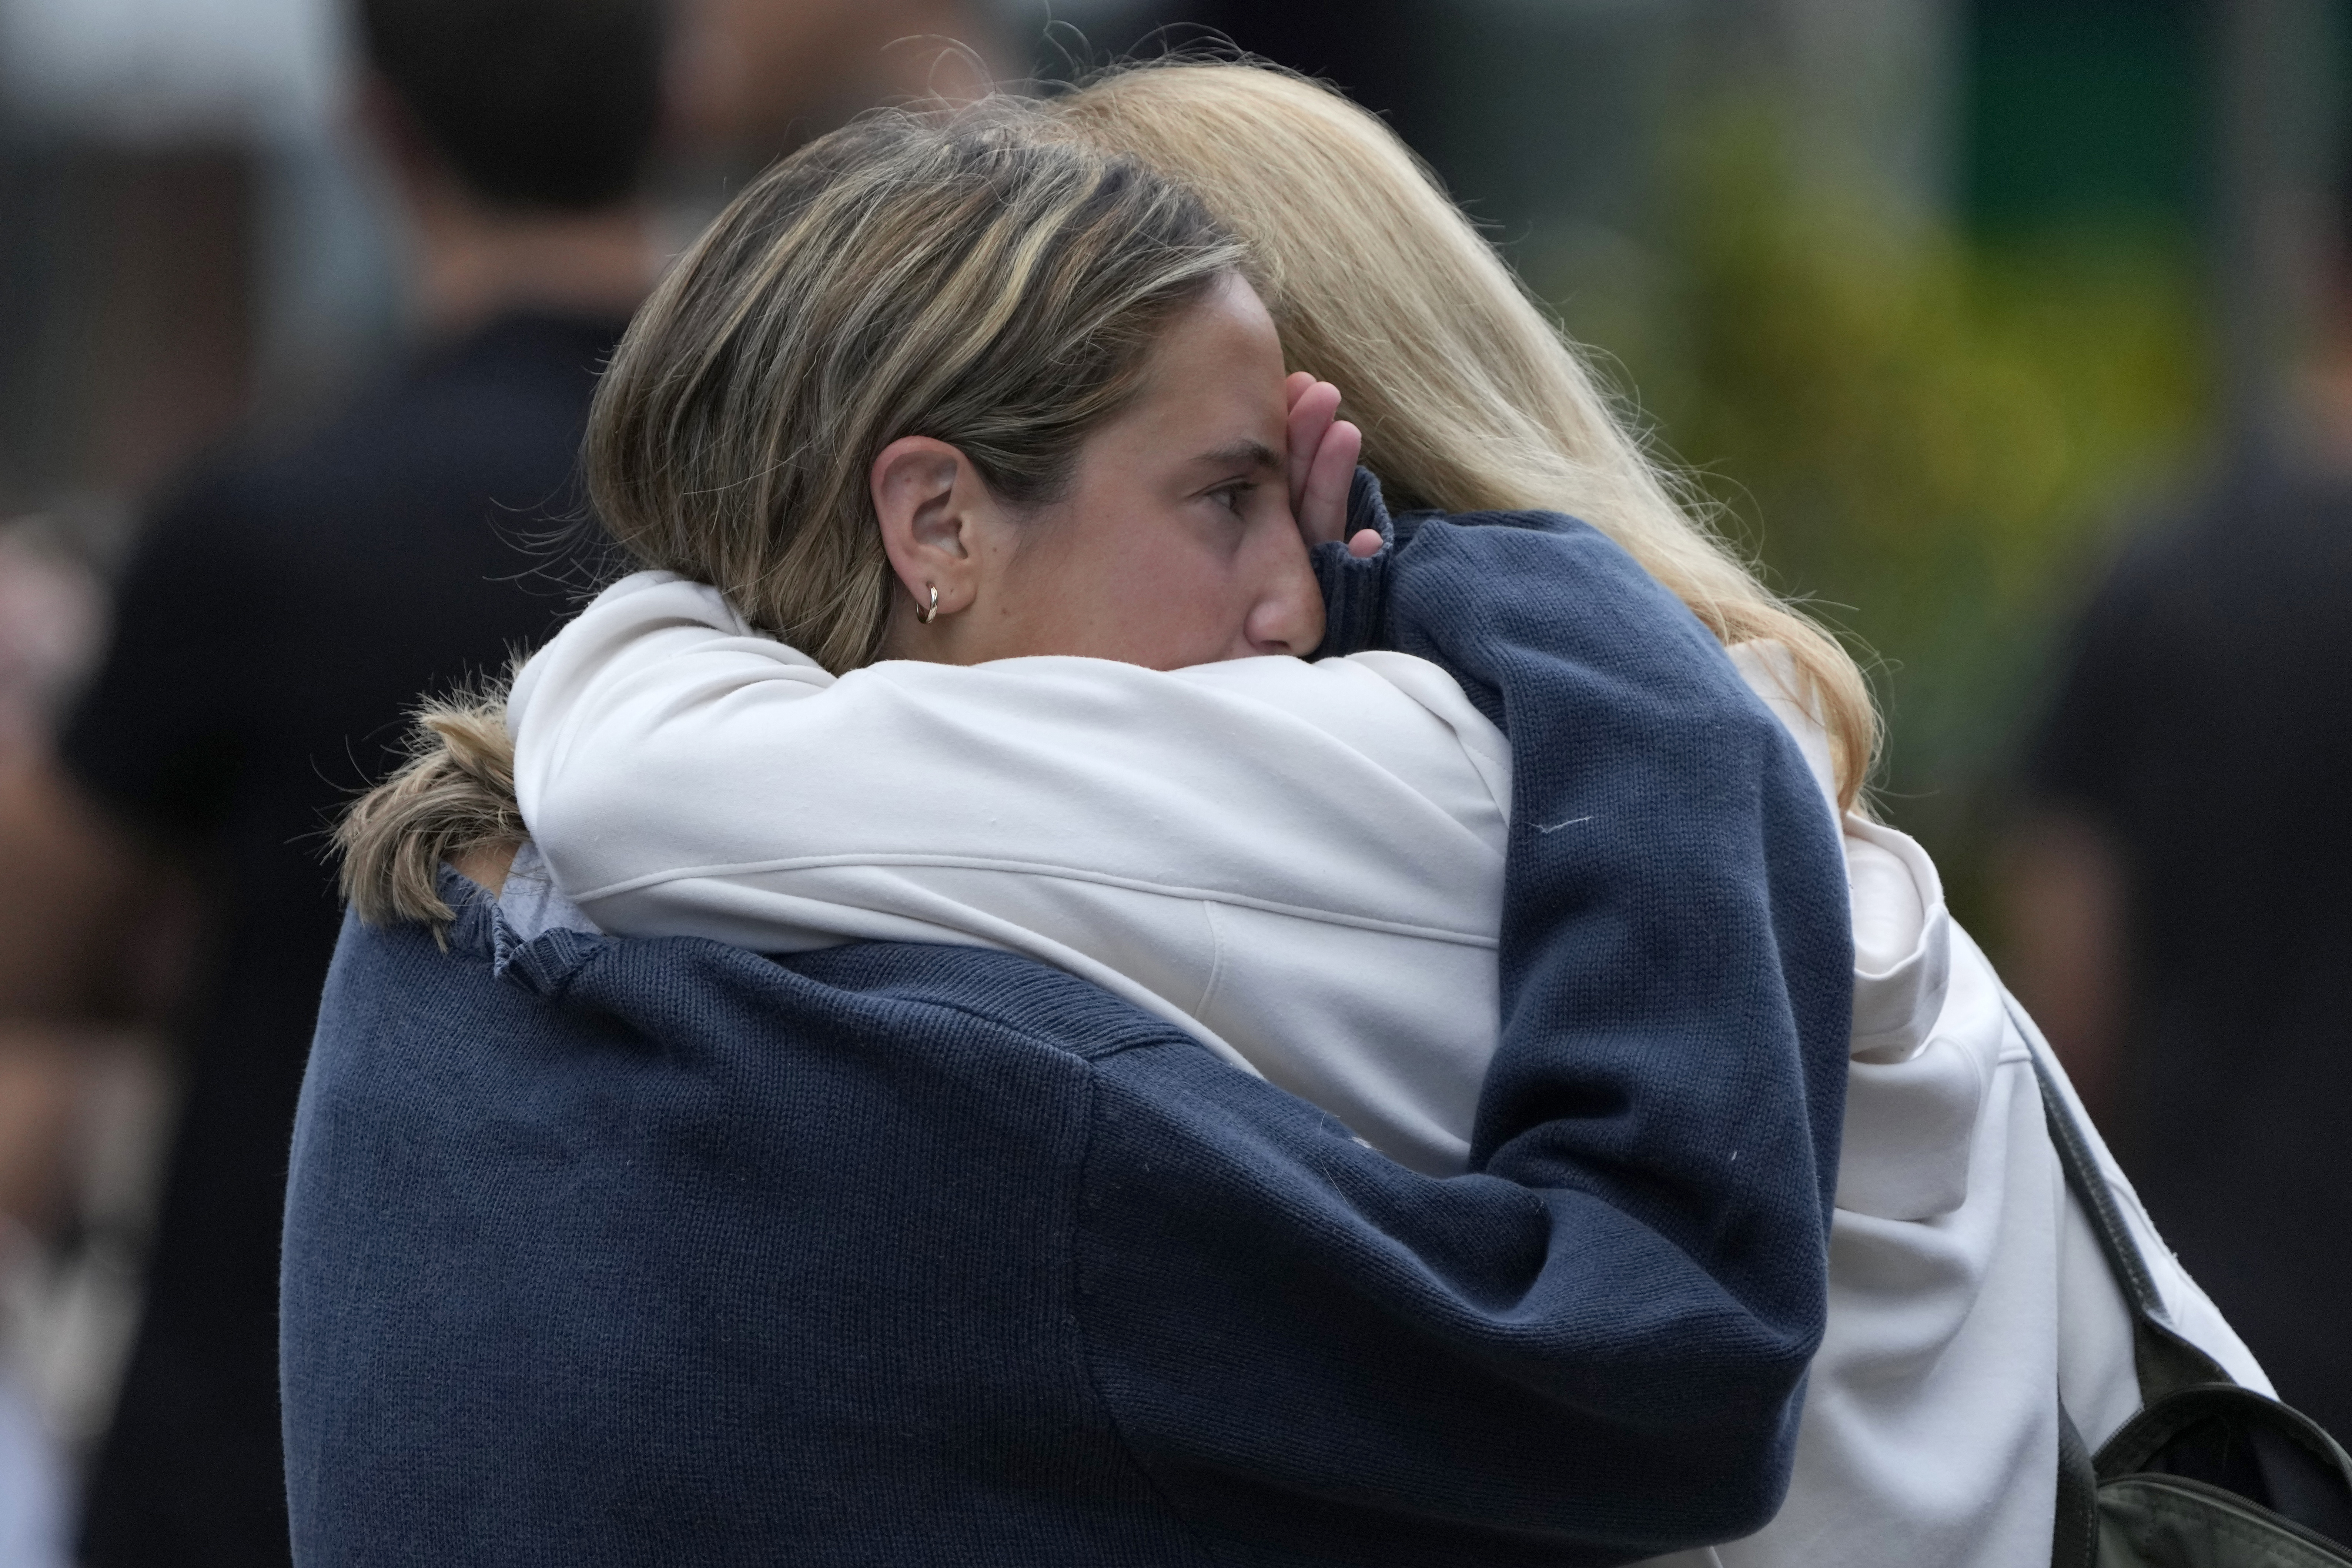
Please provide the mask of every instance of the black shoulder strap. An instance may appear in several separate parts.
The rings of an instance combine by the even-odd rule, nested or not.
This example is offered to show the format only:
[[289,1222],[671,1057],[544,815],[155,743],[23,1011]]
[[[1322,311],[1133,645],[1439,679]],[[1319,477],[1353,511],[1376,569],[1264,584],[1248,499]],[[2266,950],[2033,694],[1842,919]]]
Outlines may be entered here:
[[2100,1531],[2095,1467],[2081,1435],[2062,1405],[2058,1410],[2059,1463],[2052,1556],[2053,1568],[2096,1568]]
[[[2145,1259],[2101,1171],[2091,1146],[2044,1058],[2042,1043],[2004,986],[2002,1004],[2030,1054],[2051,1140],[2068,1185],[2089,1219],[2105,1259],[2133,1316],[2135,1368],[2144,1406],[2179,1388],[2230,1380],[2219,1365],[2178,1333]],[[2053,1546],[2053,1568],[2095,1568],[2101,1526],[2096,1499],[2097,1477],[2093,1458],[2062,1400],[2058,1407],[2059,1458]]]
[[2088,1139],[2053,1079],[2035,1034],[2004,987],[2003,1004],[2030,1052],[2051,1138],[2069,1186],[2089,1218],[2112,1272],[2134,1317],[2135,1363],[2144,1405],[2186,1387],[2233,1381],[2219,1364],[2179,1332],[2114,1194],[2100,1171]]

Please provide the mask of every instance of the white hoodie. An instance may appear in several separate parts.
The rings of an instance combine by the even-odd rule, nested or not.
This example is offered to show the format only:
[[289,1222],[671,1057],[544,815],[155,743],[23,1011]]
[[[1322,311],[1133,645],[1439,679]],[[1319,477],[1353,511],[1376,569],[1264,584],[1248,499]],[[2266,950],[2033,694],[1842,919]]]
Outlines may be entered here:
[[[1186,1027],[1223,1057],[1329,1110],[1368,1142],[1418,1170],[1459,1173],[1497,1019],[1496,955],[1509,803],[1508,744],[1440,668],[1403,655],[1249,659],[1164,673],[1095,659],[1034,658],[969,668],[891,661],[837,679],[745,624],[709,588],[651,573],[615,584],[524,668],[509,701],[520,809],[556,889],[608,932],[702,935],[771,952],[871,938],[998,945],[1079,973]],[[2137,1407],[2127,1314],[2050,1148],[2031,1060],[1989,963],[1948,917],[1934,865],[1907,837],[1850,815],[1843,818],[1857,947],[1852,1067],[1831,1250],[1829,1330],[1811,1370],[1789,1502],[1764,1532],[1674,1563],[1993,1565],[2047,1563],[2056,1472],[2055,1390],[2094,1447]],[[2268,1390],[2259,1366],[2167,1251],[2103,1147],[2097,1152],[2181,1329],[2249,1386]],[[1827,737],[1794,699],[1786,651],[1759,644],[1731,650],[1734,664],[1795,735],[1831,800]]]

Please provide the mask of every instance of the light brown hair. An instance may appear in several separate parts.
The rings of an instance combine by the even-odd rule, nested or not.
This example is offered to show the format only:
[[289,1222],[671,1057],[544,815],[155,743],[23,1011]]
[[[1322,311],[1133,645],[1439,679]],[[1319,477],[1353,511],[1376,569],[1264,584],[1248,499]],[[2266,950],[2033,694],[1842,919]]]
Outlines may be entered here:
[[1250,248],[1256,282],[1277,323],[1290,364],[1336,383],[1365,437],[1364,460],[1402,503],[1452,510],[1553,510],[1582,518],[1618,542],[1727,645],[1769,637],[1789,647],[1805,690],[1790,694],[1821,713],[1832,739],[1843,803],[1855,805],[1874,756],[1880,730],[1868,687],[1851,656],[1807,616],[1782,602],[1676,498],[1675,487],[1617,415],[1578,353],[1412,153],[1379,118],[1322,86],[1266,65],[1181,60],[1117,69],[1056,102],[1071,132],[1105,152],[1135,156],[1191,188]]
[[[871,462],[894,439],[926,435],[959,448],[999,498],[1019,509],[1050,503],[1067,480],[1085,437],[1125,406],[1143,384],[1150,348],[1175,317],[1242,263],[1243,249],[1178,183],[1060,133],[1038,106],[1000,98],[959,110],[876,112],[813,143],[755,181],[701,236],[634,320],[594,396],[583,458],[594,514],[637,563],[717,586],[747,620],[840,673],[872,661],[883,644],[894,582],[867,486]],[[338,829],[343,893],[364,920],[447,921],[452,912],[435,889],[443,858],[523,837],[499,689],[428,703],[417,715],[411,760],[348,811]]]

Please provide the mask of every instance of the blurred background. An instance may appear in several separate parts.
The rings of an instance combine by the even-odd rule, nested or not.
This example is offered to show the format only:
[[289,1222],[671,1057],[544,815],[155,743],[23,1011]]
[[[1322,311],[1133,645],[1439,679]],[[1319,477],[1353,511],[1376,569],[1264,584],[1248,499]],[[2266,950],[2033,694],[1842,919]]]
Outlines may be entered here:
[[[675,69],[698,79],[661,186],[679,241],[742,172],[873,99],[923,84],[922,35],[968,41],[1007,79],[1221,38],[1334,80],[1389,117],[1606,366],[1667,458],[1693,472],[1729,532],[1872,654],[1895,722],[1879,795],[1892,816],[1938,850],[1964,919],[1992,931],[1982,812],[2060,618],[2117,528],[2210,475],[2237,441],[2298,439],[2294,385],[2321,331],[2335,258],[2346,5],[2338,0],[1073,0],[843,7],[772,0],[682,0],[701,20]],[[333,0],[0,0],[0,516],[40,519],[23,547],[101,568],[122,546],[140,498],[226,431],[297,426],[398,350],[404,333],[398,233],[348,121],[342,18]],[[797,79],[812,58],[834,68],[820,87]]]
[[[1959,919],[2044,991],[2057,1013],[2097,879],[2036,900],[2034,877],[2055,863],[2020,780],[2066,664],[2071,626],[2116,552],[2248,470],[2345,466],[2343,216],[2348,0],[677,0],[655,229],[674,252],[751,170],[867,103],[966,80],[1064,78],[1120,55],[1224,40],[1333,81],[1391,119],[1582,343],[1726,531],[1849,638],[1876,681],[1891,726],[1876,800],[1938,858]],[[217,443],[289,443],[403,354],[418,329],[404,232],[382,168],[354,127],[349,19],[334,0],[0,0],[0,763],[36,755],[106,640],[106,587],[158,489]],[[125,941],[133,960],[97,1022],[0,1026],[0,1565],[60,1561],[72,1473],[103,1430],[128,1335],[175,1073],[168,1025],[199,918],[163,899]],[[968,46],[945,63],[923,37]]]

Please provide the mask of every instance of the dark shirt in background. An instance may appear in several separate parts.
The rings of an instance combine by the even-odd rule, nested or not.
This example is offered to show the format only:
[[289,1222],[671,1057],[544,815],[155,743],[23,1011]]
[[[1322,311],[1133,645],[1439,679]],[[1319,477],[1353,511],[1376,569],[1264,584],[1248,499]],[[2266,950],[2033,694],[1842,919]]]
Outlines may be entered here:
[[322,832],[356,788],[386,772],[418,696],[501,669],[514,648],[541,639],[568,610],[587,569],[562,521],[577,510],[576,457],[595,375],[618,337],[621,322],[514,314],[425,356],[297,448],[208,470],[153,520],[118,592],[113,646],[62,737],[63,761],[80,784],[148,837],[203,859],[220,893],[215,947],[184,1037],[185,1100],[168,1172],[140,1331],[88,1498],[85,1563],[262,1565],[289,1561],[278,1395],[277,1290],[285,1175],[296,1101],[340,913]]
[[2084,812],[2105,828],[2122,855],[2127,887],[2130,997],[2112,1142],[2165,1236],[2265,1364],[2284,1397],[2341,1436],[2352,1428],[2352,487],[2260,476],[2233,483],[2182,524],[2143,540],[2121,563],[2089,611],[2057,704],[2032,759],[2031,783],[2043,797]]

